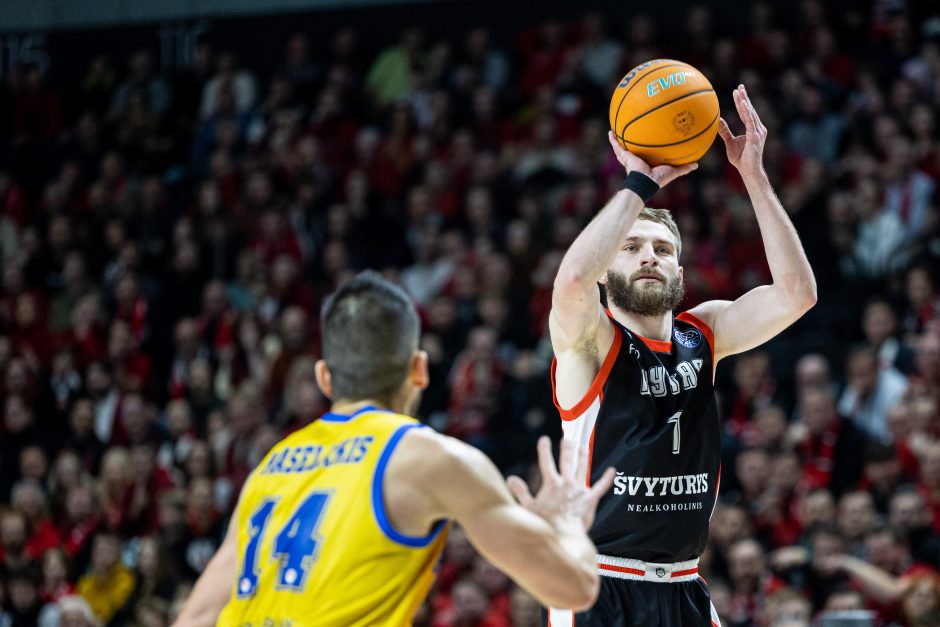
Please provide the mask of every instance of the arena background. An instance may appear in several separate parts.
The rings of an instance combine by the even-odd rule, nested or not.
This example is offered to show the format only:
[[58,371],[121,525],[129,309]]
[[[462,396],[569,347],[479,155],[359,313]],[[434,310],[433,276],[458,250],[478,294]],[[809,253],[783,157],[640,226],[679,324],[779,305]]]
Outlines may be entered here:
[[[544,331],[554,272],[567,245],[619,185],[622,173],[606,145],[607,102],[619,76],[644,59],[670,56],[696,65],[711,79],[732,128],[738,128],[730,91],[743,81],[767,127],[766,168],[804,243],[819,283],[819,304],[771,344],[721,363],[716,378],[724,427],[721,495],[702,567],[724,625],[805,625],[826,611],[867,609],[885,624],[940,625],[940,228],[935,189],[940,170],[940,11],[935,1],[711,3],[487,2],[80,3],[64,1],[6,5],[0,19],[0,408],[0,625],[168,625],[192,583],[220,542],[240,485],[253,464],[283,435],[315,419],[326,407],[310,377],[319,349],[317,314],[321,298],[358,270],[371,266],[404,283],[421,310],[433,379],[419,418],[488,452],[504,471],[531,475],[535,439],[560,433],[547,378],[552,352]],[[734,297],[769,278],[753,213],[719,140],[694,173],[656,196],[654,204],[672,209],[682,230],[688,308],[705,299]],[[415,623],[421,625],[536,625],[535,602],[479,557],[455,529],[435,589]]]

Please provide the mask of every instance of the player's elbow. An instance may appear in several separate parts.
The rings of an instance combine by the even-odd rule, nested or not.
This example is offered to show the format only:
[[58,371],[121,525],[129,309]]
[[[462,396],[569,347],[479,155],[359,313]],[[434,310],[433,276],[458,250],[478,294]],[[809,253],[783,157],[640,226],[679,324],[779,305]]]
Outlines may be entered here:
[[589,609],[594,605],[599,593],[600,583],[600,579],[595,565],[593,565],[589,568],[581,568],[575,581],[573,580],[571,586],[571,598],[567,600],[566,604],[557,607],[562,607],[569,608],[575,612],[579,612]]
[[799,297],[799,303],[804,312],[809,310],[817,303],[818,297],[816,283],[814,277],[810,277],[805,286],[800,290]]
[[586,610],[593,607],[599,593],[600,581],[596,565],[596,563],[572,564],[570,568],[556,570],[553,583],[549,584],[550,588],[544,591],[540,599],[546,606],[569,609],[576,612]]
[[594,548],[586,538],[552,538],[550,534],[545,534],[540,544],[526,546],[526,542],[518,542],[514,546],[516,556],[521,558],[520,580],[538,599],[544,606],[582,611],[593,606],[598,596],[600,585]]
[[792,308],[802,314],[812,308],[817,303],[817,287],[815,279],[811,271],[807,276],[794,276],[785,282],[786,299]]
[[575,295],[584,291],[584,285],[585,279],[584,274],[575,268],[567,268],[563,267],[559,269],[554,282],[554,295],[557,296]]

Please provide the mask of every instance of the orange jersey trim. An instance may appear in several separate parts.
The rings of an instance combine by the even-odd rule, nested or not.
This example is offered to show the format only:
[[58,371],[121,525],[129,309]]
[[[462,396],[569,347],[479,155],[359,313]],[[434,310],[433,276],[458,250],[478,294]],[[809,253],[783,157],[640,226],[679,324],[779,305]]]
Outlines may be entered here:
[[[588,455],[588,460],[586,478],[586,485],[589,489],[591,486],[591,480],[593,456],[594,441],[594,437],[596,429],[596,421],[593,429],[592,427],[589,444]],[[603,402],[603,393],[601,393],[600,398]]]
[[622,335],[619,329],[614,327],[615,335],[614,340],[602,365],[587,392],[577,404],[569,409],[562,408],[557,400],[556,387],[556,378],[557,358],[553,358],[551,369],[552,399],[555,406],[558,410],[562,420],[567,421],[574,420],[581,416],[602,393],[604,385],[617,358],[622,342]]
[[675,317],[676,320],[680,320],[690,324],[700,331],[708,342],[712,356],[713,368],[715,364],[714,354],[715,356],[715,347],[714,334],[710,326],[698,317],[689,312],[682,312]]
[[[637,337],[641,341],[651,350],[654,352],[670,353],[672,349],[672,344],[671,340],[657,340],[646,338],[631,330],[631,333]],[[605,312],[612,321],[617,322],[609,308],[605,308]],[[616,329],[619,323],[615,324]]]

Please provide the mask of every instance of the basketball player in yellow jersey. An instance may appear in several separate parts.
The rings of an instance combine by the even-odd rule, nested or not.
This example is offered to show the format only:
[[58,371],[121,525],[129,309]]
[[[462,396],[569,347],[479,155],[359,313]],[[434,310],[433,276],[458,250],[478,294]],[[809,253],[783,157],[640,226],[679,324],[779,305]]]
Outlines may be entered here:
[[406,294],[374,273],[366,272],[337,290],[324,304],[321,319],[325,357],[316,366],[317,383],[333,403],[330,413],[275,445],[247,480],[223,544],[199,579],[176,624],[180,626],[225,625],[244,627],[408,625],[432,584],[450,520],[457,520],[481,553],[546,605],[587,608],[595,601],[599,584],[595,548],[586,535],[600,496],[612,487],[612,470],[590,488],[575,480],[574,451],[563,445],[557,471],[547,437],[537,447],[544,486],[534,498],[520,478],[511,477],[508,484],[520,502],[514,501],[494,464],[476,449],[423,427],[410,415],[428,384],[427,355],[418,349],[419,319]]

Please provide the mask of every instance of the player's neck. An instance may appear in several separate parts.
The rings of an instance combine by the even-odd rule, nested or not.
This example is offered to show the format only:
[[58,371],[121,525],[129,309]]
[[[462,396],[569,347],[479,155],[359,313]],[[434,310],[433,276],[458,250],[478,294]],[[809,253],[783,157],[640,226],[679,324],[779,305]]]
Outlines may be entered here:
[[387,402],[381,402],[373,399],[353,400],[342,399],[331,405],[331,413],[342,415],[347,415],[352,414],[366,407],[375,407],[381,409],[392,409]]
[[644,337],[652,340],[667,341],[671,339],[673,320],[672,311],[660,316],[644,316],[622,310],[614,305],[610,305],[609,310],[615,320],[628,329]]
[[335,414],[342,415],[349,415],[368,407],[374,407],[378,409],[389,410],[398,413],[407,413],[404,408],[405,403],[396,399],[391,400],[369,399],[349,400],[351,399],[341,399],[331,405],[330,411]]

